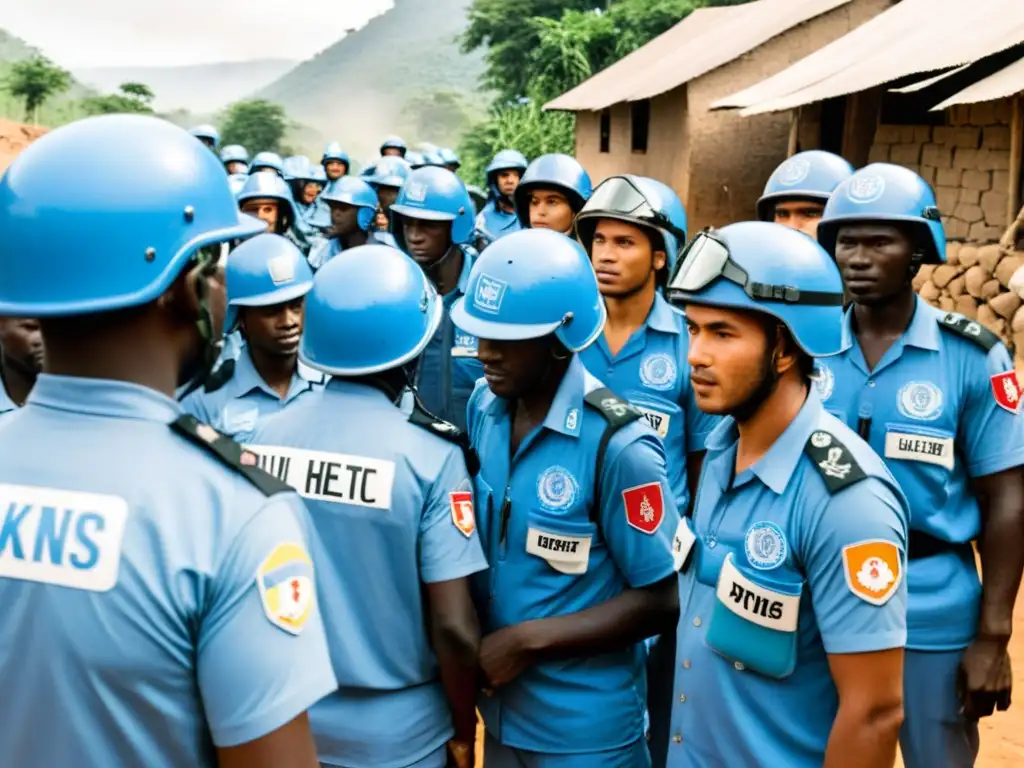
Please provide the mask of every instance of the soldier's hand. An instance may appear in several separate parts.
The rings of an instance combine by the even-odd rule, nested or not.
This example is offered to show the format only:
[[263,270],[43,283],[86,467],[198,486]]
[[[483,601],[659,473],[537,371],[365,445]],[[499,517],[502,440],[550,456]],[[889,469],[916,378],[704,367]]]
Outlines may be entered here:
[[475,763],[474,744],[452,740],[448,742],[448,758],[446,768],[474,768]]
[[963,716],[969,720],[975,720],[992,715],[995,710],[1004,711],[1010,707],[1012,687],[1012,675],[1010,658],[1007,649],[1008,639],[979,637],[965,651],[961,661],[957,684]]
[[512,681],[533,663],[532,653],[527,644],[527,632],[523,629],[524,625],[520,624],[504,628],[484,637],[481,643],[479,658],[479,664],[484,676],[484,686],[493,689],[507,684]]

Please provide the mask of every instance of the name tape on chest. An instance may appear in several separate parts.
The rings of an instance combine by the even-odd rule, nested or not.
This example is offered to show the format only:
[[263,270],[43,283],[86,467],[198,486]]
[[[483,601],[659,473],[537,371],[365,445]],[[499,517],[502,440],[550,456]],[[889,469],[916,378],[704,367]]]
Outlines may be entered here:
[[737,616],[765,628],[785,632],[793,632],[798,628],[800,596],[782,594],[761,586],[746,578],[733,563],[731,554],[723,563],[720,573],[716,592],[718,600]]
[[647,422],[658,435],[663,439],[667,437],[669,429],[670,419],[670,415],[663,412],[651,409],[634,404],[634,408],[639,411]]
[[953,471],[955,461],[954,442],[953,437],[945,438],[933,437],[917,434],[898,432],[893,431],[886,434],[884,453],[886,458],[890,458],[928,463],[944,467]]
[[69,588],[102,593],[113,588],[117,581],[124,533],[128,516],[128,503],[118,496],[26,486],[0,484],[0,577],[57,585]]
[[526,552],[543,559],[556,571],[570,575],[577,575],[587,572],[592,536],[576,536],[554,533],[530,527],[527,532]]
[[246,448],[257,456],[257,466],[293,488],[305,499],[388,510],[391,506],[395,467],[395,462],[364,457],[279,446],[253,445]]

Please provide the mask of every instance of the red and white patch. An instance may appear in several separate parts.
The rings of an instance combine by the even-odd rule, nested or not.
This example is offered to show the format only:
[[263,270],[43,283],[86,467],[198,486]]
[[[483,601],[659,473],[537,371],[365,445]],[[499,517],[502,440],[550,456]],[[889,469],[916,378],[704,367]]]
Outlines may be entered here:
[[651,535],[657,531],[664,517],[664,500],[661,486],[659,482],[654,482],[624,490],[622,494],[627,518],[629,525],[646,534]]
[[1024,393],[1018,381],[1016,371],[1009,371],[991,376],[991,382],[995,401],[999,406],[1016,415],[1020,412],[1022,398]]
[[449,494],[453,525],[468,539],[475,531],[475,520],[472,491],[454,491]]

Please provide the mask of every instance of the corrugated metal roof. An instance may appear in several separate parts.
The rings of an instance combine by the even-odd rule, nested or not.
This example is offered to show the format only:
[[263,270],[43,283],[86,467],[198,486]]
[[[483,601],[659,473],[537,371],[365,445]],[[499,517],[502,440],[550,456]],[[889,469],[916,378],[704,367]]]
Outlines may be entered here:
[[711,108],[742,108],[745,115],[784,110],[867,89],[912,74],[933,72],[973,62],[1024,41],[1024,1],[1015,0],[902,0],[895,5],[844,36],[760,83],[716,102]]
[[853,0],[759,0],[744,5],[697,9],[685,19],[660,36],[546,105],[545,109],[574,111],[599,110],[616,103],[650,98],[674,89],[733,60],[795,26],[848,3]]
[[931,111],[937,111],[958,104],[968,104],[994,100],[1011,96],[1024,91],[1024,59],[1021,59],[1007,67],[957,93],[934,107]]

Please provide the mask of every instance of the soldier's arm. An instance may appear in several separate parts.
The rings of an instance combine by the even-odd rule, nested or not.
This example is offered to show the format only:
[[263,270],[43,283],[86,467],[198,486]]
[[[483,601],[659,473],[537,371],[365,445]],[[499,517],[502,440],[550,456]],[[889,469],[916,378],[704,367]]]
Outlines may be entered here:
[[316,750],[306,713],[305,712],[276,730],[259,739],[236,746],[217,749],[218,768],[319,768]]
[[903,716],[902,703],[903,662],[904,654],[902,647],[875,652],[847,654],[829,654],[828,660],[831,673],[838,692],[840,707],[831,731],[823,768],[891,768],[895,761],[897,739]]

